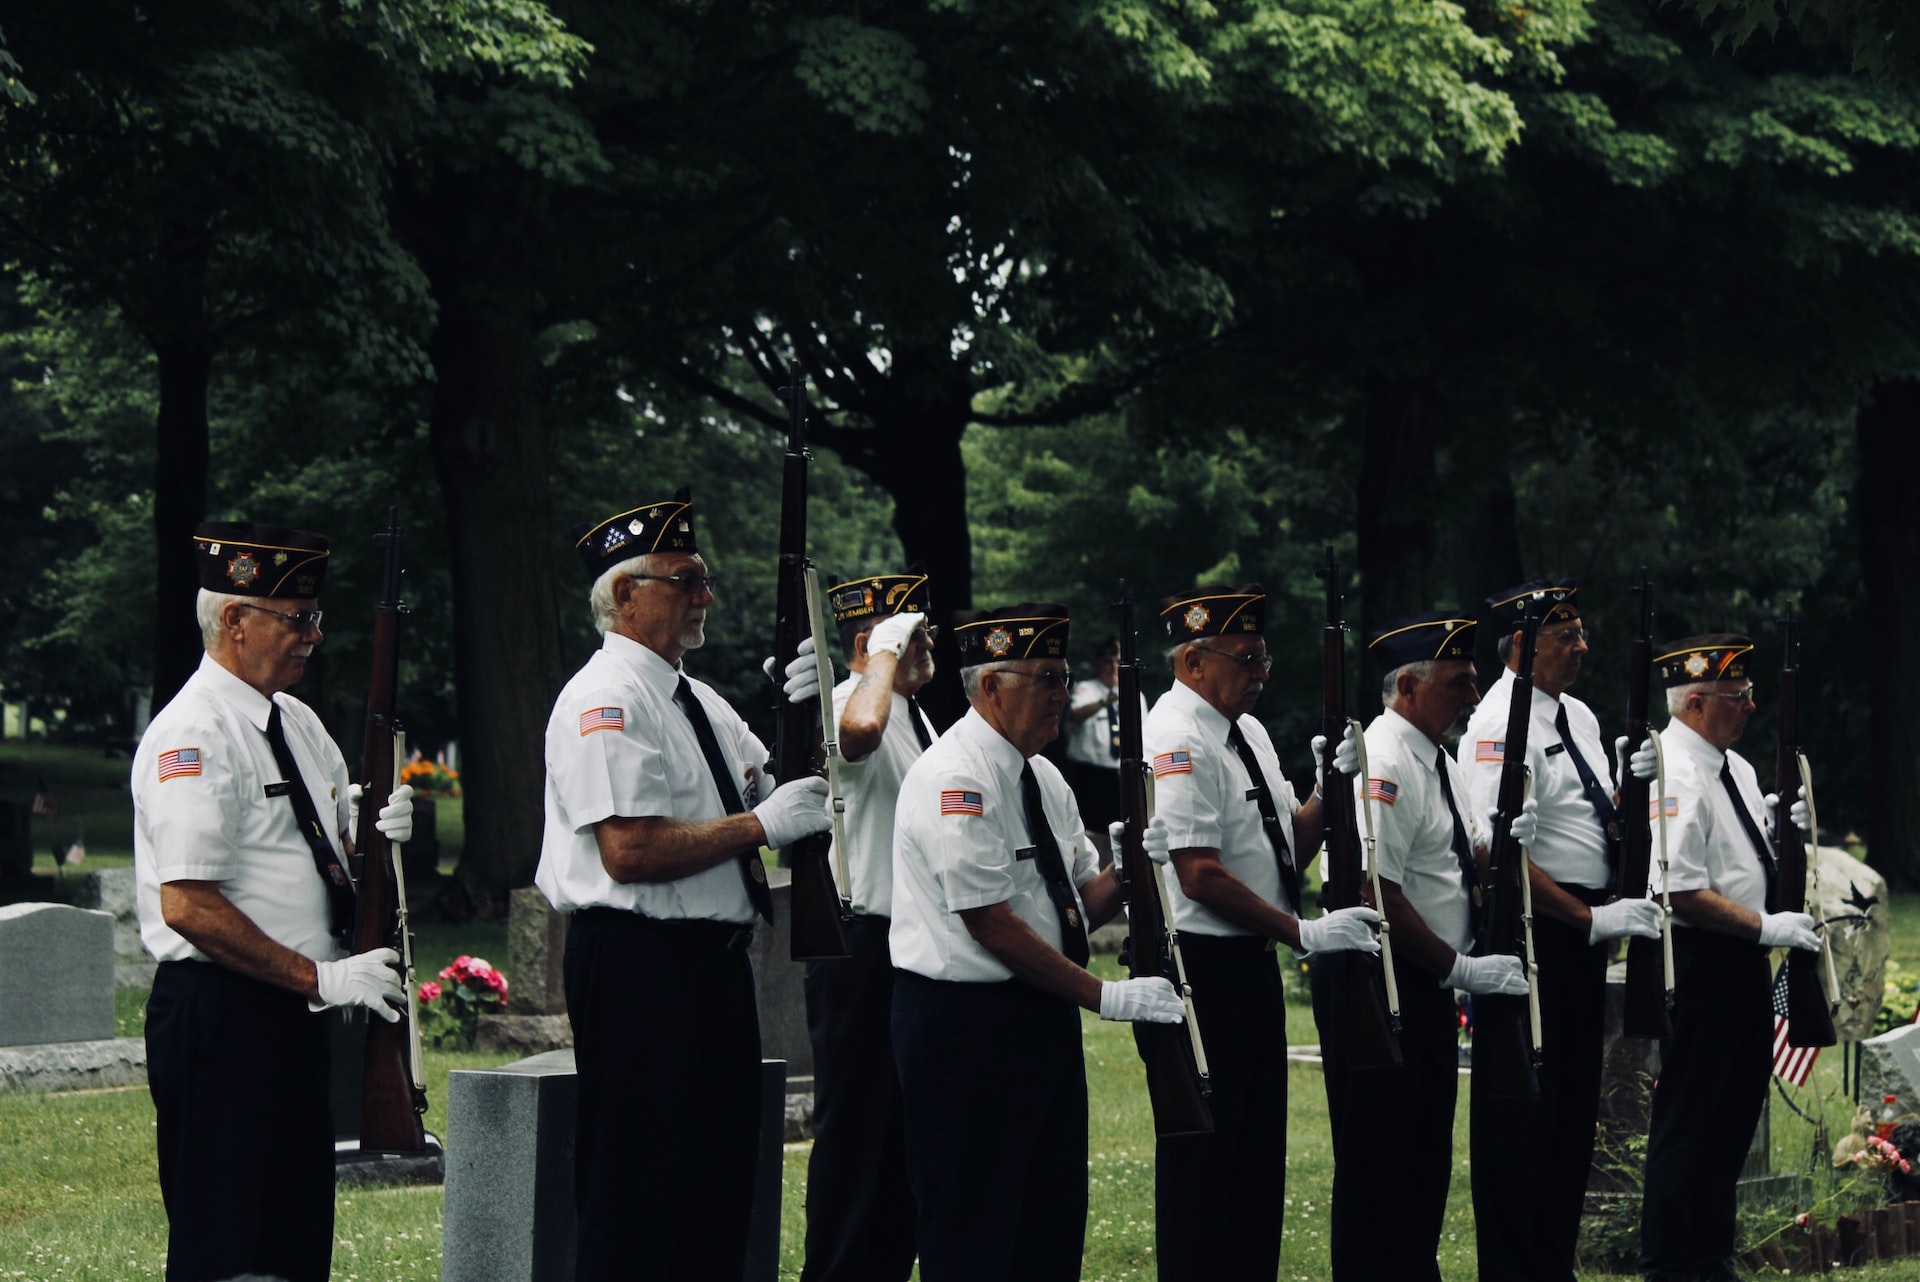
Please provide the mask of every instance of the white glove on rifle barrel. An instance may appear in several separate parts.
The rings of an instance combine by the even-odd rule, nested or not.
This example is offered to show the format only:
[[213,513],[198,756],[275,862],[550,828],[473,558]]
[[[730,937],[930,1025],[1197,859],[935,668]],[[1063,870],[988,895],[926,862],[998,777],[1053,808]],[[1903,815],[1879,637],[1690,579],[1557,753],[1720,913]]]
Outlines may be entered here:
[[[1805,788],[1796,789],[1795,798],[1789,809],[1789,818],[1799,832],[1803,841],[1811,841],[1811,815],[1804,798]],[[1764,828],[1769,839],[1775,837],[1775,817],[1780,799],[1778,793],[1767,793],[1764,798]]]
[[1528,987],[1519,957],[1507,954],[1493,954],[1482,957],[1459,954],[1442,987],[1459,989],[1474,995],[1526,996]]
[[1185,1022],[1184,1005],[1170,981],[1159,976],[1103,982],[1100,997],[1100,1014],[1103,1019],[1112,1021],[1172,1024]]
[[[1352,724],[1349,723],[1334,750],[1333,761],[1334,769],[1344,778],[1351,779],[1357,776],[1359,767],[1359,756]],[[1315,735],[1311,741],[1311,751],[1315,765],[1316,787],[1324,791],[1324,767],[1323,756],[1327,741],[1325,735]]]
[[398,1021],[406,1007],[406,995],[397,966],[400,957],[392,948],[381,948],[337,960],[316,962],[316,985],[320,998],[319,1004],[309,1003],[310,1008],[316,1010],[354,1006],[364,1007],[390,1023]]
[[1781,947],[1817,951],[1820,945],[1812,916],[1803,912],[1760,914],[1759,944],[1766,948]]
[[1628,761],[1628,768],[1636,779],[1645,780],[1654,780],[1658,773],[1656,756],[1651,739],[1647,739],[1634,751]]
[[1647,898],[1617,900],[1611,903],[1595,906],[1591,909],[1590,944],[1632,936],[1658,939],[1662,933],[1663,910],[1659,904]]
[[770,796],[753,808],[752,812],[764,829],[766,847],[777,849],[782,848],[804,837],[828,830],[832,823],[828,781],[820,776],[808,775],[774,788]]
[[1513,839],[1522,847],[1531,847],[1537,834],[1538,822],[1538,801],[1530,797],[1524,802],[1522,810],[1513,820],[1510,829]]
[[[784,669],[783,691],[788,703],[801,703],[817,697],[819,693],[819,677],[815,655],[815,646],[811,634],[801,637],[796,656]],[[762,669],[770,681],[774,679],[775,658],[770,656],[763,661]]]
[[1299,919],[1299,951],[1306,953],[1321,953],[1341,951],[1358,951],[1370,954],[1380,954],[1381,948],[1376,931],[1381,918],[1379,913],[1370,907],[1359,905],[1333,911],[1318,919]]
[[903,656],[917,630],[926,624],[925,613],[914,612],[891,615],[873,628],[868,637],[868,654],[890,653],[898,658]]
[[[404,845],[411,840],[413,828],[413,790],[410,785],[402,785],[389,795],[387,803],[378,813],[375,828],[391,842]],[[356,783],[349,786],[349,831],[357,836],[362,786]]]
[[[1154,865],[1165,866],[1170,860],[1167,829],[1162,819],[1156,814],[1143,829],[1142,843],[1150,860]],[[1125,825],[1123,821],[1115,821],[1108,826],[1109,844],[1117,876],[1122,872],[1124,863],[1123,854]]]

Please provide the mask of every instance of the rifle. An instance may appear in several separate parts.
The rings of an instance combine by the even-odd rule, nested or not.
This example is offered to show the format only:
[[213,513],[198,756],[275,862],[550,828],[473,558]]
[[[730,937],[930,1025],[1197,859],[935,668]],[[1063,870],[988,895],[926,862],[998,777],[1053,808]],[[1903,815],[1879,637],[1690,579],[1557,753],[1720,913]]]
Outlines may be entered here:
[[[1511,832],[1512,822],[1524,805],[1530,782],[1527,752],[1534,689],[1532,677],[1539,621],[1529,600],[1523,618],[1523,645],[1509,709],[1491,843],[1491,858],[1475,950],[1476,957],[1509,952],[1529,959],[1531,952],[1530,898],[1525,854]],[[1536,1070],[1541,1060],[1533,976],[1529,967],[1529,998],[1477,995],[1473,1003],[1473,1074],[1489,1098],[1533,1100],[1540,1094]]]
[[[808,564],[804,578],[810,631],[815,643],[816,672],[821,694],[818,704],[822,738],[821,753],[829,786],[833,872],[836,884],[846,888],[849,896],[852,886],[844,823],[846,804],[842,791],[841,770],[846,762],[838,742],[838,722],[832,702],[833,672],[828,647],[829,643],[816,568]],[[843,894],[843,909],[850,908],[850,900]]]
[[[775,673],[783,672],[798,655],[801,639],[811,631],[806,551],[808,454],[805,446],[806,396],[803,378],[796,370],[789,386],[782,390],[789,403],[789,429],[784,465],[774,647]],[[791,871],[791,956],[793,960],[839,958],[851,955],[844,924],[851,911],[835,884],[830,866],[831,835],[823,833],[802,838],[781,850],[781,863]],[[776,725],[775,776],[784,782],[817,772],[823,739],[820,713],[777,696],[775,714]],[[830,686],[823,683],[819,698],[830,706]]]
[[[1662,939],[1631,938],[1627,945],[1623,1030],[1629,1036],[1663,1039],[1672,1037],[1671,1014],[1674,1002],[1674,984],[1671,960],[1671,920],[1663,916]],[[1618,892],[1627,898],[1650,893],[1653,837],[1650,807],[1653,781],[1637,779],[1629,770],[1619,782],[1622,825]],[[1650,738],[1650,700],[1653,649],[1651,587],[1644,566],[1641,572],[1638,628],[1631,642],[1626,721],[1626,735],[1630,753]]]
[[1175,928],[1168,913],[1160,870],[1147,855],[1142,838],[1148,821],[1150,771],[1144,756],[1139,663],[1135,641],[1133,595],[1123,579],[1120,600],[1116,605],[1121,651],[1117,703],[1120,741],[1119,796],[1124,828],[1119,864],[1119,880],[1131,930],[1120,959],[1133,977],[1162,977],[1172,982],[1181,995],[1186,1017],[1184,1027],[1136,1022],[1132,1026],[1138,1051],[1144,1063],[1158,1137],[1211,1132],[1214,1126],[1207,1098],[1211,1092],[1205,1052]]
[[[1332,547],[1326,548],[1326,565],[1318,572],[1325,581],[1326,614],[1323,629],[1323,713],[1320,732],[1325,740],[1322,762],[1325,851],[1323,902],[1330,911],[1363,904],[1363,879],[1369,874],[1378,877],[1372,861],[1371,824],[1364,863],[1351,781],[1334,769],[1335,750],[1349,726],[1344,667],[1346,626],[1343,620],[1340,581]],[[1402,1061],[1398,993],[1392,970],[1390,932],[1382,915],[1380,956],[1351,952],[1342,956],[1345,978],[1346,1043],[1351,1065],[1357,1068],[1398,1067]],[[1379,908],[1379,891],[1376,883],[1373,906]]]
[[[1810,810],[1812,805],[1811,773],[1799,746],[1797,718],[1798,648],[1794,614],[1789,607],[1782,625],[1784,655],[1780,683],[1775,780],[1774,828],[1777,872],[1777,909],[1783,912],[1804,912],[1808,869],[1807,849],[1790,815],[1796,788],[1804,788]],[[1817,955],[1798,948],[1787,951],[1788,1043],[1796,1048],[1833,1046],[1838,1039],[1831,1015],[1838,1004],[1823,982],[1822,963],[1832,967],[1824,924],[1817,925],[1822,945]]]
[[387,529],[375,539],[385,550],[383,590],[375,610],[366,726],[361,761],[361,802],[355,839],[358,888],[354,934],[355,953],[391,946],[400,954],[408,1008],[399,1022],[369,1018],[363,1060],[359,1141],[362,1152],[413,1154],[427,1152],[422,1118],[427,1106],[417,1015],[411,944],[400,848],[376,828],[380,808],[398,781],[398,769],[404,754],[404,735],[396,714],[400,632],[401,536],[395,509],[389,508]]

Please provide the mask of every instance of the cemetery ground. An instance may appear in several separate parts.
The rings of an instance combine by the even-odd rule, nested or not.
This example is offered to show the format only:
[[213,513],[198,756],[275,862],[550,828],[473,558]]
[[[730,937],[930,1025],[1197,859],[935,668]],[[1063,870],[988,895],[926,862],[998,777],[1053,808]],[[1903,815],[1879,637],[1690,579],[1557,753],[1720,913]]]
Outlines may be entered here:
[[[155,1177],[152,1107],[144,1087],[65,1094],[0,1095],[0,1281],[143,1282],[161,1277],[166,1226]],[[1090,1099],[1089,1210],[1083,1277],[1089,1282],[1151,1279],[1153,1136],[1141,1068],[1127,1027],[1082,1016]],[[337,1201],[334,1282],[438,1282],[441,1270],[441,1186],[341,1189]],[[1329,1278],[1325,1224],[1332,1170],[1325,1103],[1318,1067],[1297,1063],[1289,1071],[1290,1125],[1285,1167],[1272,1172],[1274,1211],[1286,1220],[1282,1280]],[[104,761],[95,750],[34,747],[32,757],[62,804],[59,826],[36,818],[36,874],[55,874],[47,846],[72,817],[84,821],[88,865],[118,866],[130,861],[131,825],[124,790],[125,761]],[[1455,1130],[1455,1168],[1440,1251],[1442,1273],[1451,1282],[1475,1276],[1467,1146],[1467,1094],[1464,1078]],[[1772,1100],[1774,1170],[1815,1172],[1815,1196],[1830,1196],[1836,1187],[1810,1125],[1791,1114],[1776,1091]],[[459,953],[504,958],[503,925],[426,925],[417,934],[418,973],[429,978]],[[1842,1056],[1823,1053],[1807,1086],[1789,1092],[1797,1106],[1827,1122],[1826,1146],[1845,1133],[1852,1109],[1842,1092]],[[801,1261],[807,1143],[785,1147],[780,1277],[797,1277]],[[1908,987],[1920,969],[1920,894],[1893,897],[1893,977]],[[443,1135],[448,1073],[503,1063],[501,1054],[428,1051],[429,1130]],[[0,744],[0,784],[9,798],[34,783],[20,744]],[[127,989],[116,995],[116,1035],[138,1036],[143,1027],[145,991]],[[1302,988],[1288,1010],[1288,1042],[1299,1047],[1318,1040]],[[1892,1282],[1913,1277],[1912,1259],[1838,1271],[1860,1282]],[[441,805],[439,825],[448,866],[459,846],[458,801]],[[1755,1235],[1772,1230],[1806,1207],[1779,1206],[1749,1213]],[[1119,974],[1112,956],[1095,956],[1095,969],[1110,979]],[[1584,1282],[1615,1282],[1619,1274],[1587,1270]],[[1381,1231],[1392,1232],[1391,1208],[1383,1208]],[[636,1160],[673,1160],[637,1151]]]

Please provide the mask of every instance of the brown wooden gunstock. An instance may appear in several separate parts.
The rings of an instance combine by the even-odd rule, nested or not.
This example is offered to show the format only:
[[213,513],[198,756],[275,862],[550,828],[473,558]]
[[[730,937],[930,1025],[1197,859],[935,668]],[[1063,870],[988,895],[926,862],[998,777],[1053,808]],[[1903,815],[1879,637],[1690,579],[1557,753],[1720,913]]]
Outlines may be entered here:
[[[1627,942],[1623,1027],[1625,1035],[1656,1039],[1671,1038],[1673,996],[1666,983],[1663,940],[1634,937]],[[1628,770],[1619,782],[1619,811],[1622,827],[1618,892],[1623,898],[1647,895],[1651,882],[1654,834],[1651,817],[1652,781],[1639,779]],[[1639,623],[1631,644],[1625,733],[1630,754],[1649,738],[1653,654],[1651,586],[1643,566],[1639,588]]]
[[[811,633],[806,594],[806,555],[808,455],[805,444],[806,392],[796,369],[792,384],[785,389],[790,411],[788,440],[784,463],[779,564],[777,581],[774,650],[776,679],[798,655],[801,639]],[[793,960],[844,958],[852,954],[844,925],[849,912],[831,873],[831,834],[824,833],[807,836],[781,849],[781,864],[790,870],[790,955]],[[783,782],[823,772],[821,723],[818,709],[790,702],[776,692],[775,777]],[[830,700],[832,691],[822,688],[818,697]]]
[[[403,893],[390,842],[376,827],[378,816],[395,779],[394,737],[400,728],[396,712],[400,633],[401,534],[395,510],[390,508],[387,530],[375,538],[385,549],[384,591],[375,611],[367,717],[360,772],[361,802],[355,839],[358,889],[353,947],[356,954],[389,946],[406,959],[410,952],[399,910]],[[396,1022],[369,1016],[363,1061],[359,1137],[361,1151],[416,1155],[427,1150],[422,1118],[428,1103],[423,1085],[414,1080],[412,1062],[413,1023],[406,1013]]]
[[[1795,617],[1789,608],[1782,624],[1784,656],[1780,682],[1775,781],[1774,827],[1777,871],[1776,910],[1784,913],[1805,911],[1808,852],[1790,812],[1801,785],[1797,703],[1798,649]],[[1788,1043],[1795,1047],[1824,1047],[1836,1044],[1837,1035],[1821,971],[1822,952],[1795,948],[1787,952]]]

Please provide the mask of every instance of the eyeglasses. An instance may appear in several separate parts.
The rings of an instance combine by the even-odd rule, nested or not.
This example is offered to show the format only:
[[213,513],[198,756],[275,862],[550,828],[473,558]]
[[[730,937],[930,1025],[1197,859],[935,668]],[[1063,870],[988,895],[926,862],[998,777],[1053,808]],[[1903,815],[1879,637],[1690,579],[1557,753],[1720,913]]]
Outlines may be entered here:
[[683,574],[667,576],[644,574],[636,574],[629,577],[639,580],[658,581],[673,585],[676,589],[691,594],[703,590],[712,593],[719,578],[718,574],[696,575],[687,575]]
[[1039,682],[1048,689],[1068,690],[1073,680],[1070,669],[1053,670],[1049,669],[1036,672],[1001,670],[998,675],[1008,677],[1017,677],[1033,679]]
[[1192,648],[1227,658],[1250,671],[1256,668],[1264,672],[1271,671],[1274,661],[1271,654],[1263,651],[1244,654],[1235,654],[1192,642]]
[[1567,647],[1587,641],[1589,637],[1589,631],[1583,626],[1539,633],[1539,639],[1554,641]]
[[1704,697],[1708,697],[1730,699],[1739,702],[1754,702],[1757,707],[1756,688],[1750,683],[1744,689],[1733,692],[1704,691],[1698,692]]
[[305,632],[308,628],[320,629],[324,611],[318,609],[308,609],[290,612],[284,612],[245,603],[236,603],[242,608],[272,615],[285,621],[294,632]]

